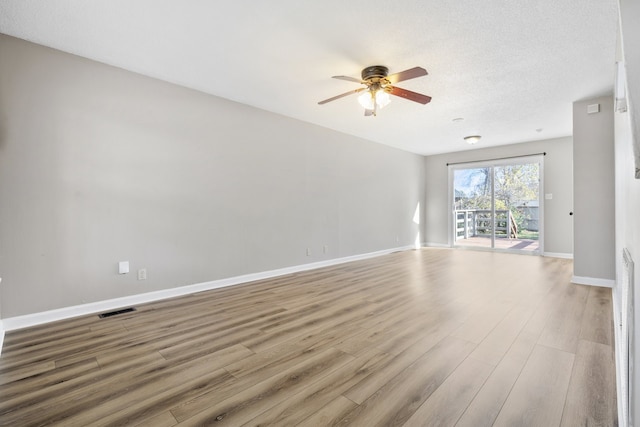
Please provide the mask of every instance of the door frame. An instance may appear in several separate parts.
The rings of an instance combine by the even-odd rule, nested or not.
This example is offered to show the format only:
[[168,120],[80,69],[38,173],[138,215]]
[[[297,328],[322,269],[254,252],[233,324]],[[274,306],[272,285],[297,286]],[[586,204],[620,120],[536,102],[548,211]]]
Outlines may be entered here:
[[544,219],[544,154],[529,155],[517,156],[506,158],[489,160],[464,162],[452,164],[448,164],[448,188],[447,186],[448,198],[447,212],[448,220],[448,245],[452,248],[471,248],[469,247],[455,246],[455,231],[453,227],[455,211],[454,192],[454,171],[464,169],[483,168],[490,167],[492,171],[491,206],[493,222],[495,219],[495,186],[493,168],[497,166],[504,166],[516,164],[539,163],[539,191],[538,195],[539,207],[539,234],[538,241],[539,247],[537,251],[528,251],[509,249],[503,249],[495,248],[495,228],[492,234],[491,241],[491,248],[475,247],[471,249],[522,254],[538,255],[542,256],[544,253],[544,232],[545,228]]

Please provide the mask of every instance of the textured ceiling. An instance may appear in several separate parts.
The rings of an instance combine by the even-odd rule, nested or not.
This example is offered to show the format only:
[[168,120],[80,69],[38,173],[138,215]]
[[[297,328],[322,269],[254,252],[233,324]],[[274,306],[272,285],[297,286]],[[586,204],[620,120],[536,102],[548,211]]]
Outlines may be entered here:
[[[617,0],[536,0],[524,2],[501,0],[460,0],[449,2],[438,0],[407,0],[395,2],[375,0],[272,0],[268,1],[142,0],[0,0],[0,32],[95,60],[332,129],[421,154],[432,154],[470,149],[461,138],[473,134],[483,135],[478,147],[482,147],[565,136],[572,134],[572,101],[611,93],[616,49]],[[397,86],[432,96],[432,103],[423,106],[397,97],[375,117],[365,117],[355,95],[320,106],[316,102],[359,87],[356,83],[331,79],[334,74],[358,77],[362,67],[379,64],[388,66],[392,74],[418,65],[427,69],[430,75],[401,83]]]

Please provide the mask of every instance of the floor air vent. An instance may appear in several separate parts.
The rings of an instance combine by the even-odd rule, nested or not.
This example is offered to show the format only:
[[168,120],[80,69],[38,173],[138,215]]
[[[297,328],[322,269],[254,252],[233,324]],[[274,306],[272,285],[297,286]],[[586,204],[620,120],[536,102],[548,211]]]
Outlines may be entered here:
[[102,318],[106,318],[121,314],[128,313],[136,311],[136,309],[134,308],[124,308],[126,309],[122,309],[110,312],[100,314],[99,317]]

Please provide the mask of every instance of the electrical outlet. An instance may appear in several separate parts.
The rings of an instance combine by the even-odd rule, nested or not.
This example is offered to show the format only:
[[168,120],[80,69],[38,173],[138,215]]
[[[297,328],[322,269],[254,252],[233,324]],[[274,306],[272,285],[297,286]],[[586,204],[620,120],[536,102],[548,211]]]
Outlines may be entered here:
[[324,245],[323,248],[323,252],[324,254],[328,253],[328,245]]
[[147,270],[143,268],[138,270],[138,280],[146,280],[147,278]]

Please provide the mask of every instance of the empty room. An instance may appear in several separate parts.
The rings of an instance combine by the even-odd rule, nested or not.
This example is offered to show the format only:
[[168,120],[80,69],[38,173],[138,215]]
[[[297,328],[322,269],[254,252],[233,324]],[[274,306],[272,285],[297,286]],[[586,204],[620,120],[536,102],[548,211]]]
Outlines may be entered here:
[[640,416],[640,358],[635,350],[640,339],[640,276],[633,260],[640,259],[640,5],[627,0],[542,0],[533,2],[333,1],[276,0],[271,2],[0,0],[0,425],[13,426],[601,426],[637,427]]

